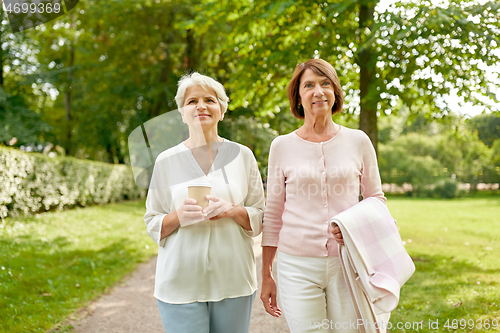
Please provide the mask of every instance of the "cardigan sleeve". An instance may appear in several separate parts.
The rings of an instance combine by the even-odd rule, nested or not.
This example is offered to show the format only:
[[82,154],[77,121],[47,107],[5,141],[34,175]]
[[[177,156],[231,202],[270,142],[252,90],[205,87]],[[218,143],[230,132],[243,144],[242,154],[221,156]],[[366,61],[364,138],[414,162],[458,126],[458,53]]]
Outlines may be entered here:
[[278,138],[272,142],[270,149],[268,166],[267,189],[267,203],[264,215],[263,227],[262,246],[270,246],[277,247],[278,245],[280,231],[283,225],[282,216],[284,211],[285,199],[285,177],[280,164],[280,150],[278,146]]
[[251,237],[256,237],[262,232],[262,221],[265,202],[262,180],[257,163],[253,154],[249,148],[246,154],[248,158],[245,158],[246,163],[245,163],[247,171],[246,173],[248,186],[248,192],[244,200],[244,206],[250,219],[251,231],[245,230],[245,234]]
[[377,160],[376,153],[372,143],[368,136],[363,132],[362,147],[362,167],[360,179],[361,189],[361,193],[364,198],[373,197],[378,199],[385,203],[387,200],[383,193],[380,175]]

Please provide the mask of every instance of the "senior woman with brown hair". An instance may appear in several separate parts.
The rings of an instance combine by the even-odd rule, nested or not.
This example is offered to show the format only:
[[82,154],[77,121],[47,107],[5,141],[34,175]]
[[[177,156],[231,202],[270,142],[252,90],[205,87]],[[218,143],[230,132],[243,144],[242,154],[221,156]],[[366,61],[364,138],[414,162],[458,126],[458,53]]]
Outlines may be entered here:
[[339,228],[332,229],[329,222],[332,217],[358,203],[360,190],[363,197],[376,197],[385,203],[386,199],[382,191],[375,151],[369,138],[364,132],[344,127],[335,123],[331,115],[341,112],[343,105],[343,93],[335,69],[327,62],[321,59],[312,59],[297,66],[288,87],[288,98],[293,116],[304,120],[304,124],[296,131],[279,137],[272,142],[269,157],[267,204],[264,215],[262,246],[263,246],[262,283],[261,299],[268,313],[276,317],[282,315],[276,299],[277,293],[276,286],[272,273],[272,264],[277,251],[277,269],[280,303],[291,332],[357,332],[355,309],[342,272],[337,243],[343,243]]

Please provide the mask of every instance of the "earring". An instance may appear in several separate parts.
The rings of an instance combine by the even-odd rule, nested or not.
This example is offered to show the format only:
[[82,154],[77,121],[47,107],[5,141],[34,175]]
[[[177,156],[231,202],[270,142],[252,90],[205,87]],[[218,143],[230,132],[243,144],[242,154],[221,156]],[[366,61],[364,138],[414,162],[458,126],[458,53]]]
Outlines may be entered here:
[[298,112],[303,114],[304,112],[304,110],[302,104],[300,104],[297,106],[297,110]]

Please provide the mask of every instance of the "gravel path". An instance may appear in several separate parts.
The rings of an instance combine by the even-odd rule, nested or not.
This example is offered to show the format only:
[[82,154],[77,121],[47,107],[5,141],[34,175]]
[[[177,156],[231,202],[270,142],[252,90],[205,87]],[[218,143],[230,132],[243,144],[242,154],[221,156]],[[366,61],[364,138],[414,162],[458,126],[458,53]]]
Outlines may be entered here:
[[[157,307],[156,300],[153,296],[156,256],[148,262],[141,264],[129,277],[125,279],[108,294],[104,295],[80,311],[80,318],[69,323],[74,327],[72,333],[113,333],[164,332]],[[260,236],[255,238],[254,250],[257,260],[257,272],[259,287],[253,308],[250,329],[250,333],[286,333],[290,332],[283,316],[277,319],[266,313],[259,298],[261,282],[261,249]]]

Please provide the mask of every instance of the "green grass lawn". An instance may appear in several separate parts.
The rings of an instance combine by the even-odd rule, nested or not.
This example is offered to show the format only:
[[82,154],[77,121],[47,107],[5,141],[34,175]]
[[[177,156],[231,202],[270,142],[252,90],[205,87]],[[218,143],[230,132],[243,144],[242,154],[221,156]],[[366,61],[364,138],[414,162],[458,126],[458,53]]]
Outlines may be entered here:
[[121,279],[141,262],[155,254],[157,247],[147,235],[143,217],[145,210],[143,201],[135,201],[57,212],[51,212],[14,220],[10,219],[0,226],[0,332],[43,332],[60,322]]
[[[15,220],[7,220],[7,224],[0,227],[0,332],[44,332],[63,320],[125,276],[139,263],[156,253],[156,245],[148,238],[142,218],[145,210],[143,201],[138,201],[42,214]],[[480,323],[500,321],[500,197],[446,200],[403,198],[389,198],[388,205],[399,226],[401,235],[416,266],[416,272],[402,289],[400,303],[391,316],[392,332],[500,332],[500,323],[496,329],[477,329]],[[429,329],[429,320],[438,324],[438,329]],[[451,328],[456,318],[457,330],[445,328],[446,321]]]
[[[394,218],[398,220],[398,226],[407,250],[414,260],[416,268],[416,272],[403,288],[398,308],[392,313],[391,320],[393,327],[392,332],[417,332],[417,323],[422,322],[422,328],[418,332],[500,332],[500,196],[490,198],[472,198],[449,200],[398,198],[389,198],[388,206]],[[408,328],[399,329],[395,326],[400,322]],[[433,322],[436,329],[429,329],[429,319]],[[491,326],[487,329],[478,327],[487,324]],[[451,328],[444,327],[448,323]],[[454,322],[457,328],[453,329]]]

